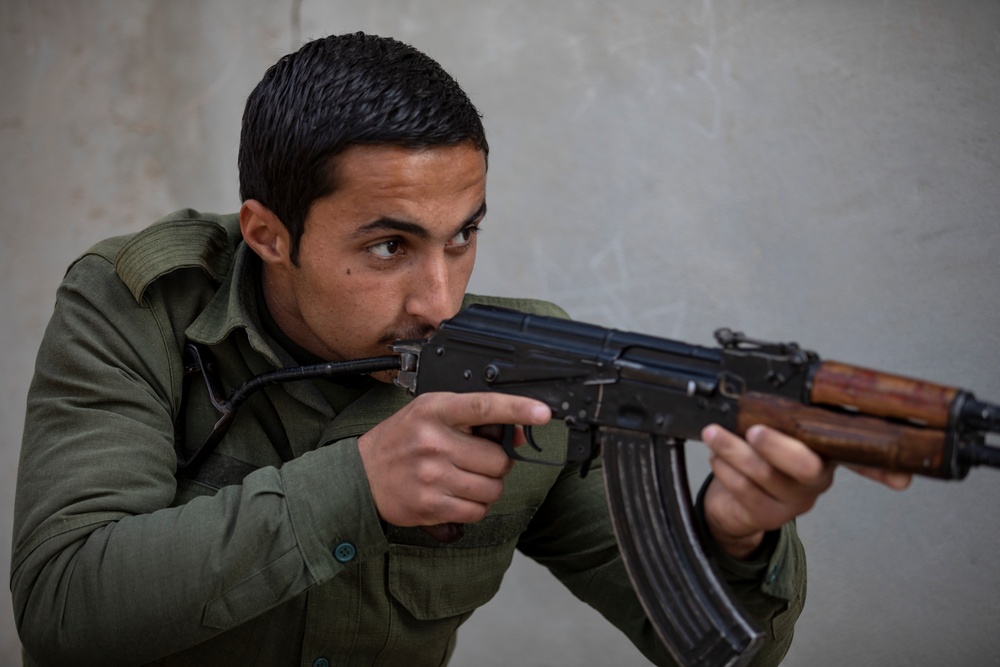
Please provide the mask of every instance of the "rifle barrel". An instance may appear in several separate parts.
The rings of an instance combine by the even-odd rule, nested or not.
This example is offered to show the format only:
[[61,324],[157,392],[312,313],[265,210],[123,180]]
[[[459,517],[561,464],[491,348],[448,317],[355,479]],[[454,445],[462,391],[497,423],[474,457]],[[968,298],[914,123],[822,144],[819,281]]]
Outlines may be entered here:
[[990,433],[1000,433],[1000,406],[976,399],[970,395],[964,402],[961,409],[960,420],[962,427],[968,430]]
[[972,444],[960,451],[960,455],[962,462],[973,466],[982,465],[991,467],[1000,468],[1000,448],[994,447],[984,444]]

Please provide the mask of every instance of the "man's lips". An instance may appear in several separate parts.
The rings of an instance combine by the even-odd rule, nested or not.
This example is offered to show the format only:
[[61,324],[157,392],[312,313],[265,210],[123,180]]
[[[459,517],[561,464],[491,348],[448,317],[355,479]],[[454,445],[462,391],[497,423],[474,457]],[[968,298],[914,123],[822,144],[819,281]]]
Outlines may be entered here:
[[435,331],[435,327],[416,325],[394,329],[386,333],[379,341],[380,345],[388,346],[394,343],[398,340],[409,340],[426,338],[432,335]]

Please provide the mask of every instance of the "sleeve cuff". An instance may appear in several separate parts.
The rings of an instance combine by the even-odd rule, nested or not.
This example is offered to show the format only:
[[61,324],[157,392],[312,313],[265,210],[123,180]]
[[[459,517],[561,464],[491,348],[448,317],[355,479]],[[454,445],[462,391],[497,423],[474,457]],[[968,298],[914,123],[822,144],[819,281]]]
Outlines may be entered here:
[[762,545],[753,558],[749,560],[736,560],[720,550],[710,536],[704,513],[704,495],[714,475],[709,474],[698,493],[695,505],[695,517],[702,533],[707,555],[715,562],[722,574],[725,581],[732,583],[742,582],[747,583],[759,582],[761,591],[773,597],[788,600],[794,599],[797,595],[792,564],[795,539],[795,529],[794,522],[787,523],[778,530],[766,533]]
[[289,510],[299,547],[312,577],[318,583],[328,580],[353,563],[382,555],[389,550],[382,523],[376,511],[358,449],[357,438],[347,438],[319,448],[285,464],[280,470]]

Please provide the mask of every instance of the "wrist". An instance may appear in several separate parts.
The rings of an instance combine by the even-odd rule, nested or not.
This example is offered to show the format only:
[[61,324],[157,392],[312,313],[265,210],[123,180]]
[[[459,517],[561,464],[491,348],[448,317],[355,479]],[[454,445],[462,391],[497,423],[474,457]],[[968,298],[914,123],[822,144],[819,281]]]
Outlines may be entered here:
[[763,544],[766,533],[762,531],[742,536],[735,536],[729,535],[709,525],[709,533],[718,549],[731,558],[744,561],[751,560],[757,556]]
[[713,551],[731,559],[741,561],[751,561],[762,552],[767,535],[766,531],[749,529],[742,532],[735,532],[728,530],[718,521],[718,517],[706,511],[706,497],[716,482],[713,473],[709,473],[697,495],[695,505],[702,532],[712,543]]

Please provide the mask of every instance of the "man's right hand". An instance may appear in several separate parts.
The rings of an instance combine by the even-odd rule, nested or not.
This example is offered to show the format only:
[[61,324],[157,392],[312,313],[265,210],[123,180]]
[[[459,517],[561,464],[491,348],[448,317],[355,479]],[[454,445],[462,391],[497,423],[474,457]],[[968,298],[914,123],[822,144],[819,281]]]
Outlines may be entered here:
[[474,523],[485,517],[491,504],[501,497],[504,477],[512,470],[513,462],[495,442],[472,434],[475,427],[494,424],[543,425],[551,419],[551,412],[546,405],[533,399],[497,393],[429,393],[417,397],[412,402],[358,439],[359,450],[377,510],[383,520],[400,527],[433,525],[448,523]]

